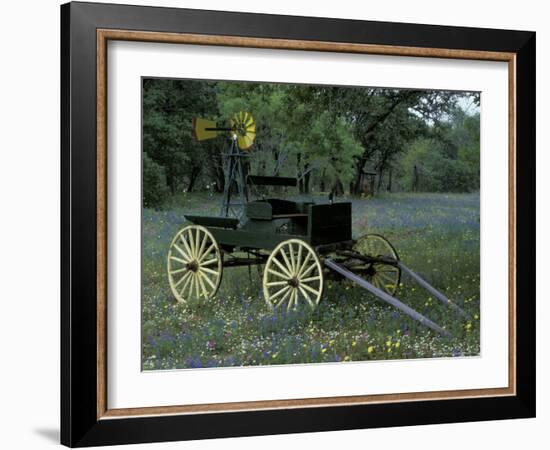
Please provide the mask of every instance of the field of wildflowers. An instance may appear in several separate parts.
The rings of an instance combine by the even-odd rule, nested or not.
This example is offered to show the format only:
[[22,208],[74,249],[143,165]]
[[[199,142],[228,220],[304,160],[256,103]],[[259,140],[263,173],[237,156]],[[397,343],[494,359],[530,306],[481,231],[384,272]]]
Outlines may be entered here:
[[173,198],[168,208],[161,211],[144,209],[142,221],[142,364],[144,370],[280,364],[471,356],[480,354],[480,309],[479,300],[480,236],[479,194],[388,194],[372,199],[353,199],[353,232],[355,238],[367,233],[382,233],[396,248],[402,261],[465,310],[472,319],[467,321],[457,316],[404,275],[396,295],[400,299],[451,332],[452,338],[441,337],[363,290],[347,282],[328,282],[319,307],[313,312],[305,308],[295,311],[270,312],[263,298],[258,268],[229,268],[224,271],[222,283],[215,298],[201,303],[179,304],[172,297],[168,283],[165,263],[169,244],[176,232],[186,224],[183,215],[187,213],[217,215],[220,199],[215,194],[196,193]]

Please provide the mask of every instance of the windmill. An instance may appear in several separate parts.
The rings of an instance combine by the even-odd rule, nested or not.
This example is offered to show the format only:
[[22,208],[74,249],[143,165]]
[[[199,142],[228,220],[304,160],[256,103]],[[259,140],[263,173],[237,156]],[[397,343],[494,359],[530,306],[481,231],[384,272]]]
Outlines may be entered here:
[[243,165],[242,158],[247,157],[255,138],[256,128],[255,122],[251,114],[247,112],[240,111],[232,117],[228,127],[221,127],[214,121],[197,117],[193,119],[193,129],[195,140],[201,141],[215,138],[221,134],[228,132],[231,140],[229,151],[223,154],[224,158],[224,173],[225,179],[220,216],[225,217],[235,217],[241,220],[244,210],[244,206],[248,199],[248,194],[246,188],[246,174]]

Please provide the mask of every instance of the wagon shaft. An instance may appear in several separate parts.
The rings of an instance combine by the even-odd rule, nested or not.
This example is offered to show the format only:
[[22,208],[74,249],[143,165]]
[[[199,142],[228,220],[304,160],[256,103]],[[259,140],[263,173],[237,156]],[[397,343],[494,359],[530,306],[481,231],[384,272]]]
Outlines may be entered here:
[[366,289],[380,299],[386,302],[400,310],[415,320],[444,336],[450,337],[449,333],[431,320],[419,313],[396,298],[388,294],[357,275],[341,266],[330,259],[325,259],[325,265],[351,281]]
[[464,318],[469,319],[469,315],[457,305],[454,303],[443,294],[437,290],[418,275],[406,266],[400,262],[398,262],[398,266],[404,271],[420,285],[433,295],[444,304],[452,309],[456,312],[463,316]]

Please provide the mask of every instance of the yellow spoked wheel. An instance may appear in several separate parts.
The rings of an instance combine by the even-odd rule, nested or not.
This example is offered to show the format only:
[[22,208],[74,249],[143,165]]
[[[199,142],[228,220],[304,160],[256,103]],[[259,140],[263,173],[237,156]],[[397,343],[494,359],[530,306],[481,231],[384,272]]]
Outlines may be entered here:
[[196,225],[189,225],[178,232],[170,245],[167,260],[168,277],[171,290],[175,298],[180,302],[185,302],[191,299],[208,299],[215,295],[220,285],[222,274],[222,263],[221,252],[215,239],[206,228]]
[[295,309],[302,304],[306,304],[313,309],[318,305],[322,295],[324,283],[322,265],[317,255],[312,247],[304,241],[297,239],[290,239],[279,244],[270,255],[265,265],[263,280],[263,288],[265,300],[271,309],[285,307],[289,310]]
[[[361,267],[353,267],[357,270],[360,270],[371,284],[393,296],[399,286],[401,275],[401,271],[399,267],[390,263],[379,262],[361,264]],[[367,234],[358,239],[354,245],[353,250],[364,256],[368,256],[398,262],[399,257],[395,249],[390,242],[381,235],[373,234]]]

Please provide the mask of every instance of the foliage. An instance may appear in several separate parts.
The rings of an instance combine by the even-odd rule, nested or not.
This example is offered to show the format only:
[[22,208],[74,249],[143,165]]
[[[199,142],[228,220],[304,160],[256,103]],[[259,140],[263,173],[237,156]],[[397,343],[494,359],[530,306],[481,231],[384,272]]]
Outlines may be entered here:
[[398,167],[398,182],[403,190],[412,190],[428,192],[465,192],[479,190],[480,185],[479,156],[479,115],[467,117],[462,114],[457,113],[448,123],[432,128],[430,137],[415,140],[401,158]]
[[166,184],[166,179],[163,167],[155,162],[145,153],[143,155],[143,186],[147,186],[143,193],[143,204],[144,208],[157,208],[163,205],[168,196],[169,192],[168,188]]
[[[364,193],[363,170],[373,170],[377,173],[375,190],[416,190],[464,192],[479,189],[479,114],[465,113],[466,102],[479,106],[479,93],[422,90],[243,82],[155,79],[143,79],[143,151],[156,163],[164,167],[167,184],[172,194],[208,189],[220,193],[224,185],[223,154],[227,149],[229,132],[209,141],[195,142],[192,135],[192,119],[197,116],[216,120],[220,127],[226,126],[237,111],[251,111],[257,123],[256,140],[247,160],[249,172],[261,175],[290,176],[298,178],[300,192],[304,194],[331,190],[341,195],[347,192],[355,195]],[[424,176],[416,184],[411,181],[415,164]],[[144,196],[154,187],[144,183]]]

